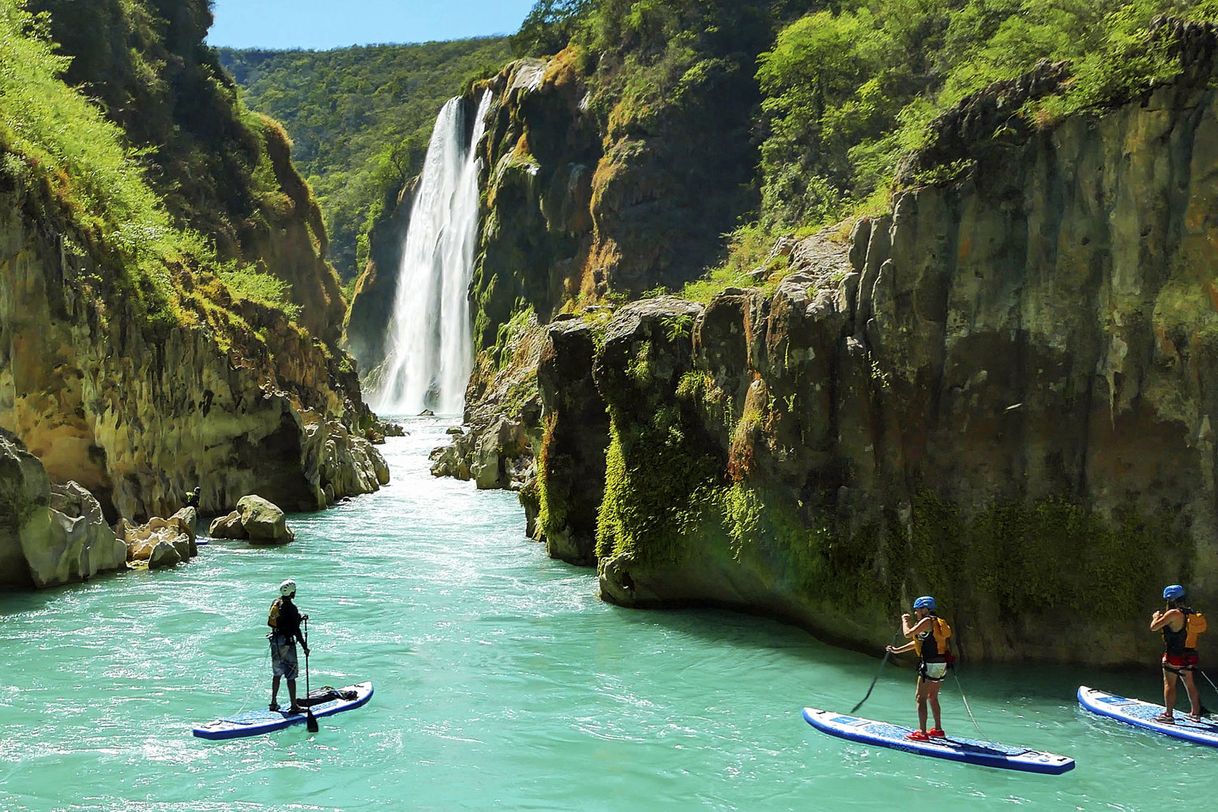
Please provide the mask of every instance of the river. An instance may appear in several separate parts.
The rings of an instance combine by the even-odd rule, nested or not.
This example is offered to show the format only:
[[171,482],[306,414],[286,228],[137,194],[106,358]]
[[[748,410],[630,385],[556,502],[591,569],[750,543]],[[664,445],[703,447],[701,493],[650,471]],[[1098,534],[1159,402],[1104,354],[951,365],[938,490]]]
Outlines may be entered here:
[[[880,661],[822,645],[801,630],[757,618],[713,611],[639,612],[614,608],[598,600],[594,573],[549,560],[542,546],[527,540],[515,496],[429,476],[427,452],[445,440],[442,420],[413,420],[407,438],[391,439],[384,450],[395,476],[391,486],[323,513],[290,517],[298,540],[285,548],[257,549],[240,542],[212,542],[195,561],[171,571],[128,573],[34,594],[0,593],[0,808],[7,810],[100,809],[128,810],[587,809],[1003,809],[1032,803],[1040,809],[1164,809],[1202,804],[1218,790],[1218,753],[1088,716],[1073,702],[1077,682],[1153,698],[1158,674],[1076,673],[1066,669],[964,669],[960,680],[986,737],[1074,756],[1079,768],[1063,776],[1035,776],[943,762],[839,741],[812,730],[799,715],[803,705],[847,710],[862,696]],[[299,581],[298,603],[311,617],[311,683],[340,686],[371,677],[377,691],[367,708],[321,720],[318,735],[299,727],[256,738],[214,743],[190,737],[191,724],[267,703],[270,679],[263,624],[278,583],[288,576]],[[913,672],[889,667],[861,715],[909,723],[913,718]],[[974,732],[950,680],[943,698],[948,733]]]

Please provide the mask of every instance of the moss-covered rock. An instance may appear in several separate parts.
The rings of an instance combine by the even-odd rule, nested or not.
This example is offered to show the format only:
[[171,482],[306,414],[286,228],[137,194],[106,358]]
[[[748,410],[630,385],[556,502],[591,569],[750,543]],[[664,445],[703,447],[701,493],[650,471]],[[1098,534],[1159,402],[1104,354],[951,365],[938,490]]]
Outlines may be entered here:
[[596,327],[579,319],[566,319],[549,326],[539,362],[538,377],[543,408],[542,414],[543,434],[537,465],[537,488],[538,510],[536,531],[545,542],[551,557],[582,565],[595,564],[596,513],[603,495],[605,479],[605,450],[609,440],[609,420],[604,401],[596,388],[592,372],[598,339]]

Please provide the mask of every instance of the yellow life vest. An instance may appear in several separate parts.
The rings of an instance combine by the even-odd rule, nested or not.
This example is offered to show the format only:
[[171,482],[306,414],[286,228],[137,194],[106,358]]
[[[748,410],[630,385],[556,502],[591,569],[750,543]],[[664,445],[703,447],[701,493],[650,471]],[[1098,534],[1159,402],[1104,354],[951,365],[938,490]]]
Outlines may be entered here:
[[1198,636],[1207,631],[1207,621],[1201,612],[1190,612],[1185,615],[1185,648],[1192,649],[1196,648],[1197,640]]
[[272,605],[268,617],[267,625],[273,629],[277,629],[278,622],[281,606],[281,601],[277,598]]
[[[946,655],[949,650],[949,639],[952,635],[952,630],[948,622],[937,616],[932,616],[931,628],[938,655]],[[922,655],[922,642],[916,634],[913,639],[915,651],[920,658]]]

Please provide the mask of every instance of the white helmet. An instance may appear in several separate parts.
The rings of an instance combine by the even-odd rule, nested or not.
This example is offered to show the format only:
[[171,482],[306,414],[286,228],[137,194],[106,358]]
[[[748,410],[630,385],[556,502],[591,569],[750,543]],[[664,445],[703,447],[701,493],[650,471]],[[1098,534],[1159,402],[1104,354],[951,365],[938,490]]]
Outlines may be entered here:
[[279,592],[281,596],[288,596],[293,595],[296,591],[296,582],[290,578],[282,582],[279,587]]

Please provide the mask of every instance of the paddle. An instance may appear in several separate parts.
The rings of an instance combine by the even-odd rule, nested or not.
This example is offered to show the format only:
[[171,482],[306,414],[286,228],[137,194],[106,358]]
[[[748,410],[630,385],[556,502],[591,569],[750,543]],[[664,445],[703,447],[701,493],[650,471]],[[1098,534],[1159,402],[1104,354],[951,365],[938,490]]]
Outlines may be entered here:
[[891,653],[886,649],[884,657],[878,670],[864,696],[855,706],[851,708],[850,713],[853,714],[859,710],[871,695],[885,666],[890,659]]
[[[309,652],[307,618],[304,618],[304,640],[306,667],[306,702],[307,704],[310,695],[309,670]],[[319,725],[310,705],[306,704],[306,727],[309,733],[315,733],[319,732]]]
[[[871,695],[885,666],[890,658],[891,652],[886,649],[882,662],[865,695],[849,712],[852,714],[858,711]],[[893,639],[895,643],[899,636],[899,632]]]

